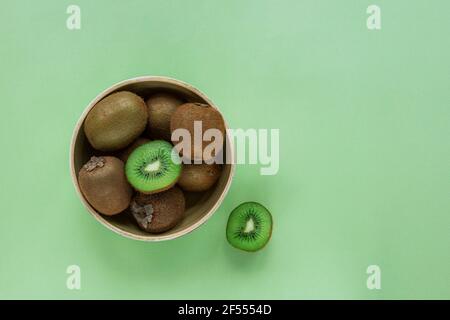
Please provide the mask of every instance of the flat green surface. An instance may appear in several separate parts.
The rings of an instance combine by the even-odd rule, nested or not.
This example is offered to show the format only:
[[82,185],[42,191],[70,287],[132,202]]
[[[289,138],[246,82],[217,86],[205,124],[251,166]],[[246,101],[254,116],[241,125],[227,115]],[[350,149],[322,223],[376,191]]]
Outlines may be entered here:
[[[257,298],[450,298],[450,200],[449,193],[450,45],[448,39],[450,1],[377,0],[317,1],[210,0],[172,1],[32,1],[4,0],[0,11],[1,164],[0,219],[0,298]],[[261,176],[257,165],[238,166],[231,190],[217,213],[202,228],[177,240],[160,243],[142,243],[120,237],[100,225],[88,214],[75,194],[69,171],[69,144],[76,121],[90,100],[111,84],[140,75],[167,75],[196,85],[217,103],[232,128],[280,128],[280,170],[277,176]],[[225,229],[228,213],[242,201],[259,201],[271,210],[274,217],[274,236],[264,251],[254,254],[240,252],[226,244]],[[370,32],[366,27],[366,7],[374,2],[382,8],[382,30]],[[66,28],[66,6],[75,3],[81,7],[82,30],[71,31]],[[73,263],[81,267],[83,289],[71,291],[66,288],[66,268]],[[366,268],[374,263],[382,269],[382,290],[366,289]]]

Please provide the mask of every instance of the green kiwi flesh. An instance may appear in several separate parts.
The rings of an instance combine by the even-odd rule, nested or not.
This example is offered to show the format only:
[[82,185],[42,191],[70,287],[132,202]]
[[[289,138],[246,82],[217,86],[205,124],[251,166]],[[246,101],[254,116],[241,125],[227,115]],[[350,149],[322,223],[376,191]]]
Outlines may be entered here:
[[251,252],[260,250],[265,246],[270,239],[272,231],[273,220],[269,211],[262,205],[256,202],[245,202],[234,209],[231,213],[228,220],[226,231],[226,236],[229,243],[234,247],[242,250]]
[[160,192],[171,188],[178,180],[182,170],[181,160],[169,142],[161,140],[156,140],[144,144],[135,149],[129,156],[125,166],[125,173],[128,181],[136,190],[142,193],[149,194]]
[[99,101],[89,112],[84,123],[84,129],[87,139],[94,148],[101,151],[113,151],[121,149],[133,142],[146,128],[148,116],[146,105],[142,98],[135,94],[127,91],[121,91],[112,94]]

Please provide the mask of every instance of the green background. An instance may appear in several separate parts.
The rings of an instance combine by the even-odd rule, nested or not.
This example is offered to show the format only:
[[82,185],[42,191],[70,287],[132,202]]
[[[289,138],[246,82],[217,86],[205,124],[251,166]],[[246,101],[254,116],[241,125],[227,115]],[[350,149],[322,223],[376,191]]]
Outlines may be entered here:
[[[450,95],[449,91],[450,49],[448,38],[450,1],[371,0],[323,1],[202,0],[180,1],[31,1],[3,0],[0,15],[0,77],[1,99],[0,136],[2,155],[0,214],[0,298],[139,298],[158,299],[181,298],[301,298],[371,298],[450,298],[450,256],[449,137]],[[220,107],[232,128],[280,128],[280,170],[276,176],[261,176],[257,165],[239,165],[230,192],[216,214],[198,230],[177,240],[160,243],[144,243],[123,238],[104,228],[89,215],[76,195],[69,173],[69,148],[72,131],[84,108],[97,94],[115,82],[141,75],[165,75],[189,82],[203,91]],[[260,201],[272,211],[275,223],[273,238],[265,250],[251,255],[234,249],[225,242],[225,226],[229,212],[242,201]],[[373,32],[366,28],[366,8],[370,3],[381,6],[382,30]],[[66,28],[66,8],[70,3],[81,6],[82,30],[71,31]],[[66,289],[66,268],[73,263],[81,266],[81,291]],[[382,290],[368,290],[366,268],[375,263],[382,271]]]

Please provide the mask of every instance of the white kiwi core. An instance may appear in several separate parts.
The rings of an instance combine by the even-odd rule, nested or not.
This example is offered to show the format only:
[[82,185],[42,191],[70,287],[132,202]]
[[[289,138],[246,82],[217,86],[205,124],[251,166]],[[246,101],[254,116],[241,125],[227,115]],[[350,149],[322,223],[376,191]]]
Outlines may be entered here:
[[251,218],[247,220],[246,225],[244,231],[244,233],[249,233],[254,231],[255,229],[255,225],[253,219],[254,218]]
[[154,172],[159,170],[161,166],[161,164],[159,160],[157,160],[155,161],[150,163],[145,166],[144,171],[149,172],[149,173]]

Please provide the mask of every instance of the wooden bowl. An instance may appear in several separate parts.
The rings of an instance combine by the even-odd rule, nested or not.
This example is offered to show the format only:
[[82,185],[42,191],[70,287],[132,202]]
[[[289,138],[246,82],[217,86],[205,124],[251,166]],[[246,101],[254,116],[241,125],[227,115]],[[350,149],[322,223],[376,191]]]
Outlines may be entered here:
[[[87,162],[92,155],[101,155],[102,153],[95,150],[91,147],[85,136],[83,128],[84,121],[88,113],[97,102],[113,92],[124,90],[131,91],[141,96],[145,99],[151,94],[162,91],[173,93],[189,102],[199,102],[206,103],[218,109],[210,99],[200,91],[188,84],[178,80],[159,76],[144,76],[123,81],[112,86],[101,93],[93,100],[89,104],[81,116],[75,127],[71,143],[70,158],[71,175],[76,191],[82,202],[92,216],[98,221],[111,230],[121,235],[132,239],[146,241],[158,241],[174,239],[193,231],[210,218],[220,205],[224,198],[231,184],[234,171],[234,161],[229,164],[223,164],[221,176],[215,185],[208,191],[201,193],[185,193],[186,201],[186,210],[184,219],[172,229],[160,234],[151,234],[140,230],[128,211],[114,216],[106,216],[98,213],[87,201],[81,192],[78,181],[78,173],[83,164]],[[227,142],[225,152],[230,160],[234,160],[234,152],[231,139],[227,134]]]

